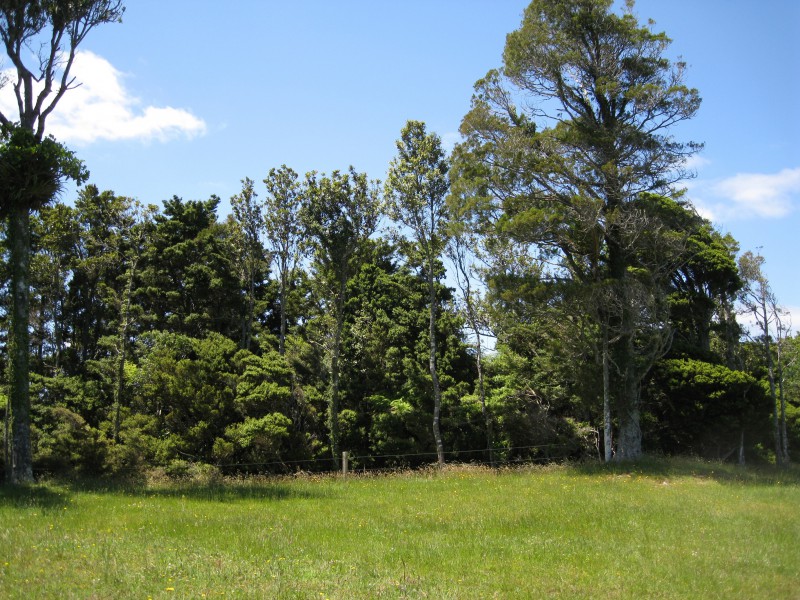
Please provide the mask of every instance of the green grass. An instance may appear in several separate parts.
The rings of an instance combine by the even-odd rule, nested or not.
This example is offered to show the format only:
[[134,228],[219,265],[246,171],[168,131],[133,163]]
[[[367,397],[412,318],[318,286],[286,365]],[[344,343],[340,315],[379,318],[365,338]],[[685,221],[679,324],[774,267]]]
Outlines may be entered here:
[[46,483],[22,489],[0,488],[0,597],[5,598],[527,598],[800,598],[800,471],[754,470],[689,461],[659,461],[630,467],[549,467],[497,472],[466,468],[389,476],[230,481],[223,484],[175,484],[112,486]]

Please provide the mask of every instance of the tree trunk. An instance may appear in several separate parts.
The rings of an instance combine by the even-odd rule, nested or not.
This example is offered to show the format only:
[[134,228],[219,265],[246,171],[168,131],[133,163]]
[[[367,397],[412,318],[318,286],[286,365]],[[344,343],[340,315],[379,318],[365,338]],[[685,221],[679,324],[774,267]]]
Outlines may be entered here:
[[627,412],[620,414],[620,422],[618,448],[619,452],[619,460],[624,461],[636,460],[642,456],[641,445],[642,437],[640,425],[640,415],[638,405],[629,405]]
[[634,346],[634,332],[635,328],[631,305],[627,298],[628,292],[626,281],[622,280],[621,284],[623,297],[620,329],[622,333],[617,347],[618,353],[616,364],[620,370],[618,413],[619,426],[618,449],[618,459],[622,461],[637,460],[641,455],[641,438],[639,396],[639,377],[636,362],[636,350]]
[[627,339],[624,344],[627,348],[624,357],[627,361],[624,366],[621,376],[621,393],[618,411],[619,425],[618,450],[618,459],[622,461],[636,460],[641,457],[642,452],[641,447],[642,436],[640,424],[639,389],[639,382],[634,363],[633,349],[627,346],[632,343],[632,339]]
[[781,443],[782,463],[788,466],[789,462],[788,443],[786,420],[786,402],[784,392],[784,385],[783,366],[781,363],[781,356],[779,352],[778,376],[777,380],[778,384],[778,393],[780,409],[779,419]]
[[615,239],[620,234],[612,229],[612,234],[607,240],[609,255],[609,274],[616,287],[616,291],[619,297],[619,311],[609,322],[609,331],[615,331],[615,343],[609,352],[613,353],[617,376],[611,383],[616,391],[617,400],[616,404],[619,424],[616,459],[621,461],[636,460],[641,456],[641,437],[639,399],[639,381],[636,366],[636,350],[634,345],[635,325],[634,309],[631,305],[625,253]]
[[476,321],[473,316],[472,322],[476,337],[476,364],[478,379],[479,398],[486,429],[487,446],[489,453],[490,466],[495,467],[493,447],[493,427],[492,418],[487,408],[484,376],[482,365],[482,347],[481,338]]
[[738,457],[738,464],[744,467],[745,463],[744,440],[744,428],[741,429],[740,435],[740,439]]
[[339,397],[340,374],[339,369],[341,338],[344,324],[344,312],[346,288],[346,277],[340,283],[339,297],[336,301],[336,320],[333,344],[331,352],[331,381],[329,393],[328,422],[330,432],[332,456],[335,470],[339,470],[340,450]]
[[604,436],[604,461],[607,463],[611,461],[613,457],[611,410],[611,402],[609,353],[608,330],[607,324],[603,328],[602,368],[603,380],[603,414]]
[[467,318],[476,338],[476,366],[478,378],[478,388],[480,405],[485,424],[487,447],[489,454],[490,466],[495,467],[493,447],[493,427],[492,418],[487,407],[482,355],[482,340],[475,307],[472,300],[472,296],[469,270],[465,264],[465,259],[462,253],[463,241],[457,237],[453,240],[455,245],[451,258],[462,277],[456,277],[464,299],[467,314]]
[[280,309],[280,322],[279,345],[279,354],[284,357],[285,354],[285,342],[287,326],[286,295],[286,291],[288,275],[286,265],[281,266],[279,297]]
[[3,445],[4,473],[5,481],[8,482],[12,481],[12,475],[10,453],[10,405],[7,399],[4,414],[4,422]]
[[430,348],[429,366],[432,379],[434,398],[433,431],[437,452],[437,458],[439,466],[444,466],[445,462],[444,450],[440,428],[441,402],[441,391],[437,371],[436,317],[436,303],[433,266],[431,259],[428,265],[429,316],[429,326]]
[[779,465],[783,464],[782,457],[781,430],[779,424],[779,410],[776,389],[774,367],[768,327],[767,300],[765,291],[762,286],[761,302],[760,307],[762,310],[762,317],[764,325],[763,338],[765,357],[767,364],[768,379],[770,388],[770,397],[772,402],[773,414],[773,422],[775,449],[775,456],[776,464]]
[[10,336],[10,388],[9,401],[11,412],[11,483],[28,483],[33,481],[32,462],[32,452],[30,436],[29,354],[29,295],[28,278],[30,259],[30,214],[26,208],[17,206],[11,209],[8,221],[8,235],[10,250],[12,301]]
[[339,370],[341,327],[341,321],[337,316],[336,330],[334,334],[334,345],[332,350],[331,367],[331,385],[329,395],[328,422],[330,433],[332,455],[335,469],[339,469],[340,441],[339,412]]
[[137,263],[135,259],[131,266],[128,280],[125,291],[125,296],[123,303],[118,344],[117,377],[114,396],[115,411],[114,430],[114,442],[119,443],[121,401],[124,391],[124,372],[125,366],[130,309],[133,284]]

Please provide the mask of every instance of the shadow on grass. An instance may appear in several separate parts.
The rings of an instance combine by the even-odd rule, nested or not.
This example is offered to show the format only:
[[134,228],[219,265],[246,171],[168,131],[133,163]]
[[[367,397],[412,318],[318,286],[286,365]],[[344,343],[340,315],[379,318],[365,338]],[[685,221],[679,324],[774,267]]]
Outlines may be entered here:
[[49,486],[39,484],[23,485],[15,485],[5,484],[0,487],[0,506],[22,509],[36,508],[44,511],[61,509],[70,497],[69,491],[63,488],[56,489]]
[[225,479],[221,481],[204,482],[178,479],[153,483],[138,479],[123,479],[117,480],[86,478],[77,480],[56,482],[59,487],[64,486],[72,492],[135,497],[188,499],[192,500],[213,502],[262,501],[278,501],[292,499],[309,499],[330,496],[332,492],[328,489],[315,489],[292,482],[272,481],[264,478],[242,479]]
[[644,457],[636,461],[604,464],[599,462],[578,464],[573,467],[573,473],[584,475],[634,475],[657,478],[684,477],[693,477],[713,480],[721,483],[760,486],[787,485],[800,485],[800,467],[793,465],[782,467],[770,465],[741,466],[737,464],[705,461],[700,459],[681,457]]

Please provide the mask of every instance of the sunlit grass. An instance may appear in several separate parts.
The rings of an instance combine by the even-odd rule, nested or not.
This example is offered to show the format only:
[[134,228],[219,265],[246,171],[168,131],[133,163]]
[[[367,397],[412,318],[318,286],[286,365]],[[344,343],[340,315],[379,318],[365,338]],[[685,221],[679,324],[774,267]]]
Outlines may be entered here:
[[467,468],[380,477],[318,478],[233,481],[220,485],[182,484],[102,487],[48,483],[21,490],[0,488],[0,598],[547,598],[798,598],[800,585],[800,477],[797,472],[763,472],[692,462],[669,461],[631,467],[552,467],[499,472]]

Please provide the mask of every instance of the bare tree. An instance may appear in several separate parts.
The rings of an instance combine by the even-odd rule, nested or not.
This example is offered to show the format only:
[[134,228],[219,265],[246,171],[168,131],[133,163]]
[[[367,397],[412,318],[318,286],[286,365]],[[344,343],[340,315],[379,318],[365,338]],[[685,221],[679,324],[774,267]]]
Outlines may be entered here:
[[486,439],[490,463],[494,466],[494,440],[492,416],[487,408],[485,379],[483,367],[483,338],[486,334],[487,328],[481,317],[479,305],[480,298],[477,291],[473,287],[473,283],[477,278],[470,258],[476,247],[477,241],[477,236],[471,235],[465,230],[458,227],[452,234],[446,250],[448,256],[455,267],[456,282],[461,294],[464,315],[475,341],[476,365],[478,380],[478,396],[485,425]]
[[775,314],[776,326],[776,353],[777,381],[779,412],[779,421],[781,441],[781,457],[783,464],[788,464],[790,460],[788,442],[788,436],[786,418],[786,402],[784,386],[785,382],[785,371],[787,366],[787,359],[785,349],[787,339],[790,335],[791,331],[791,323],[785,311],[773,303],[771,310]]
[[739,267],[744,286],[740,295],[740,301],[744,313],[751,315],[759,333],[755,340],[762,345],[767,372],[773,411],[773,423],[776,463],[781,466],[785,461],[784,448],[789,448],[783,439],[785,435],[785,425],[781,428],[781,418],[785,419],[785,404],[779,408],[777,388],[776,366],[774,354],[772,331],[776,330],[779,337],[783,335],[780,318],[781,312],[762,267],[765,262],[763,256],[747,251],[739,257]]

